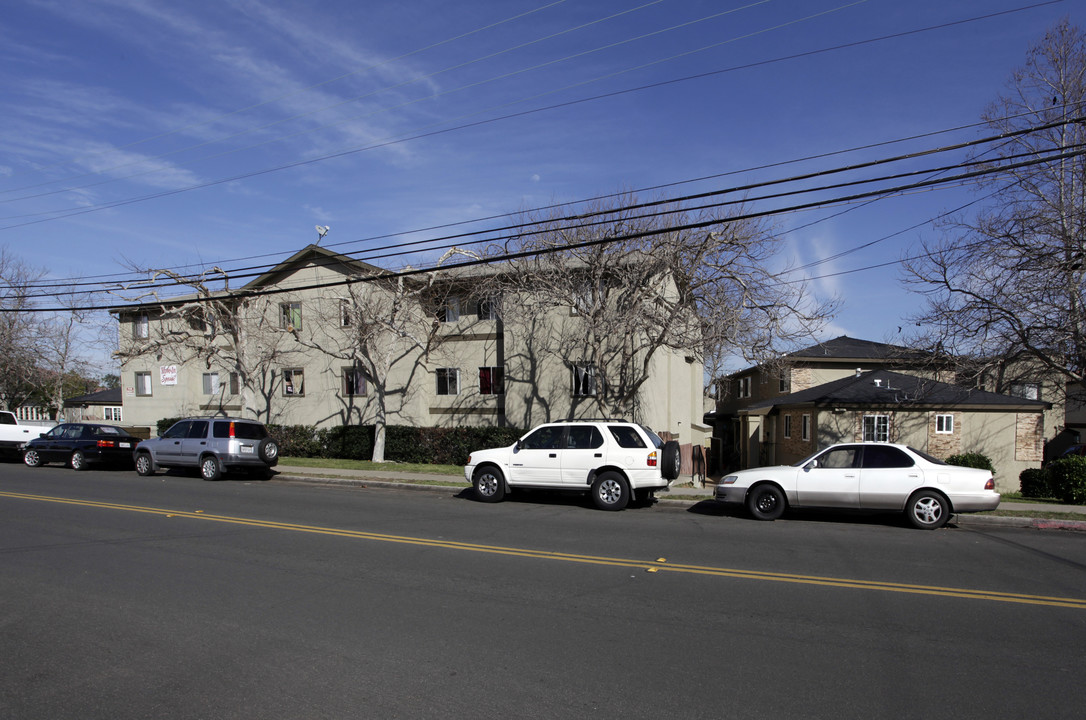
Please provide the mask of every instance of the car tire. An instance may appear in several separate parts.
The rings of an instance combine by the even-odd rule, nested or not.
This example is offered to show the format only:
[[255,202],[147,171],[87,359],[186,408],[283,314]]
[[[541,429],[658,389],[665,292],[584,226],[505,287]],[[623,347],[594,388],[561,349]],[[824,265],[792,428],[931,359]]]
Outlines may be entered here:
[[134,463],[137,474],[141,476],[152,476],[155,472],[155,465],[149,452],[139,452],[136,457]]
[[950,504],[945,496],[935,490],[919,490],[910,497],[906,505],[906,515],[911,524],[917,529],[932,530],[943,527],[947,522],[951,513]]
[[775,485],[766,483],[757,486],[748,493],[746,500],[747,509],[754,518],[758,520],[771,521],[780,518],[788,506],[783,491]]
[[264,438],[260,443],[258,449],[258,454],[261,460],[273,466],[278,461],[279,453],[279,447],[276,441],[271,438]]
[[500,470],[493,466],[484,466],[477,469],[473,474],[473,487],[477,499],[483,502],[495,503],[501,501],[505,494],[505,480]]
[[37,450],[30,449],[24,452],[23,460],[26,465],[30,467],[40,467],[43,463],[40,455]]
[[676,441],[666,441],[661,451],[661,473],[663,478],[669,480],[673,480],[679,477],[681,466],[681,455],[679,443]]
[[88,469],[88,463],[85,455],[83,451],[77,450],[72,453],[69,460],[69,464],[72,469],[78,471],[83,471]]
[[591,488],[592,499],[597,508],[602,510],[615,511],[624,509],[629,502],[630,490],[626,479],[621,475],[615,472],[604,472],[597,477]]
[[222,467],[218,458],[213,455],[207,455],[200,459],[200,473],[204,480],[212,481],[219,480],[222,476]]

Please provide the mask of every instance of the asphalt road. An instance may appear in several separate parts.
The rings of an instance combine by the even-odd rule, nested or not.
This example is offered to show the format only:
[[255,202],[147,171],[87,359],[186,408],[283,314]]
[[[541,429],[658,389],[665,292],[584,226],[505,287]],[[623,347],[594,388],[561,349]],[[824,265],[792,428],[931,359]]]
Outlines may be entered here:
[[0,477],[0,718],[718,718],[1078,717],[1086,705],[1086,533],[964,527],[925,532],[908,529],[897,517],[808,516],[765,524],[721,512],[711,502],[685,510],[658,506],[604,514],[583,499],[530,494],[495,506],[474,502],[469,493],[333,487],[239,480],[209,483],[192,476],[38,468],[2,463]]

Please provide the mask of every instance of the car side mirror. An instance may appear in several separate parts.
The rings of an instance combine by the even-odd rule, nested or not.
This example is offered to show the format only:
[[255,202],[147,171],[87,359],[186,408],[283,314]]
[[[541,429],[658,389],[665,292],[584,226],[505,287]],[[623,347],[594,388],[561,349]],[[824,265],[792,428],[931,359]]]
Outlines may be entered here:
[[812,460],[804,466],[804,469],[808,471],[819,467],[817,460]]

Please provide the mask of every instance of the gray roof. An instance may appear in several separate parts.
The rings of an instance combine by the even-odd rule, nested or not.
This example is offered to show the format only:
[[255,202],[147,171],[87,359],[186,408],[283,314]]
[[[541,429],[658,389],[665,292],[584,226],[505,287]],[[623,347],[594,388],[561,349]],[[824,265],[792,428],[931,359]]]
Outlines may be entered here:
[[787,358],[820,359],[892,360],[896,359],[911,360],[930,359],[931,353],[906,347],[853,338],[844,335],[786,355]]
[[73,407],[85,404],[110,405],[120,406],[122,403],[122,391],[120,387],[117,388],[107,389],[83,395],[67,398],[64,402],[64,407]]
[[809,389],[754,403],[740,412],[761,414],[777,406],[800,405],[878,406],[885,407],[968,408],[999,410],[1039,411],[1051,407],[1050,403],[979,390],[886,370],[875,370],[823,384]]

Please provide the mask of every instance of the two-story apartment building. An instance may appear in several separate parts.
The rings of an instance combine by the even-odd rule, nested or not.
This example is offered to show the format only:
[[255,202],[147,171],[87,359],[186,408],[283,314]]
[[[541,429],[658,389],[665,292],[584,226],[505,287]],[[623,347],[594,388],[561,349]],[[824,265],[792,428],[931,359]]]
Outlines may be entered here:
[[529,303],[520,282],[516,291],[503,295],[500,274],[517,272],[515,265],[452,267],[435,274],[396,275],[312,244],[235,291],[218,290],[113,308],[119,323],[123,409],[126,425],[153,427],[159,418],[198,414],[225,414],[255,417],[270,423],[325,426],[375,423],[424,426],[499,425],[526,428],[549,420],[620,415],[676,436],[683,443],[700,444],[711,429],[703,424],[703,366],[691,353],[660,346],[633,358],[646,375],[636,392],[619,404],[610,393],[608,356],[575,342],[585,309],[569,305]]

